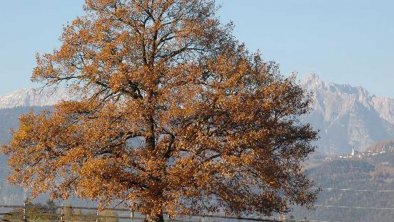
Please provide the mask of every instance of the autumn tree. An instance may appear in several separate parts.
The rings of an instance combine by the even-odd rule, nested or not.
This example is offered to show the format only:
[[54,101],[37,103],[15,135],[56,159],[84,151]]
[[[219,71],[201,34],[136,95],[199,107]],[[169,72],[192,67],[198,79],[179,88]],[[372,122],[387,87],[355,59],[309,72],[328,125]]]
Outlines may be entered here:
[[234,214],[260,213],[266,215],[286,212],[292,204],[309,206],[317,194],[303,172],[302,163],[314,149],[310,142],[316,138],[316,133],[309,125],[298,121],[299,116],[308,112],[309,96],[302,90],[293,77],[283,77],[274,63],[264,62],[258,53],[251,53],[232,36],[232,25],[222,25],[215,15],[216,9],[214,0],[86,0],[84,16],[77,18],[64,28],[61,47],[51,53],[37,56],[37,64],[31,79],[50,87],[68,87],[81,97],[78,101],[64,101],[55,106],[54,111],[37,114],[30,113],[20,118],[20,128],[14,132],[12,141],[2,149],[10,156],[11,181],[31,189],[33,195],[50,192],[53,198],[67,198],[71,195],[99,201],[104,204],[122,200],[135,210],[147,215],[147,221],[163,221],[163,214],[170,215],[215,212],[222,209]]

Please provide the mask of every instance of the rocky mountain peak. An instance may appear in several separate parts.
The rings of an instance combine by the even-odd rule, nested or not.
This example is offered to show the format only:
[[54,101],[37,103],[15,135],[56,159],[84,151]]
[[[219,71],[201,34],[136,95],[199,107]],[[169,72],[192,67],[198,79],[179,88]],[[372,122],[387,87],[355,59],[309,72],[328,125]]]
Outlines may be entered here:
[[72,97],[68,90],[62,89],[53,90],[55,89],[30,89],[24,88],[26,89],[21,89],[4,96],[0,96],[0,109],[20,107],[41,106],[50,106],[55,104],[63,100],[70,100]]
[[327,154],[349,153],[353,147],[357,150],[362,150],[376,142],[394,137],[394,100],[371,95],[365,88],[359,86],[355,87],[348,84],[340,84],[325,82],[313,73],[312,75],[306,77],[301,81],[301,85],[313,95],[312,112],[304,119],[312,124],[315,128],[320,130],[320,139],[317,143],[320,151]]

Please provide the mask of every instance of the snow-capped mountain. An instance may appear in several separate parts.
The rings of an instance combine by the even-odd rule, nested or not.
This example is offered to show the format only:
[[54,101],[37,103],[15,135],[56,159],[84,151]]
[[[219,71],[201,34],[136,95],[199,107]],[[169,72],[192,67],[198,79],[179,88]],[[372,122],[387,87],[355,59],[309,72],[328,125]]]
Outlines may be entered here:
[[20,107],[43,106],[50,106],[55,104],[60,101],[65,100],[69,100],[71,97],[67,90],[63,89],[59,89],[55,90],[51,89],[21,89],[4,96],[0,96],[0,109]]
[[372,95],[365,89],[361,87],[355,87],[345,84],[328,83],[323,81],[316,75],[311,75],[301,80],[301,85],[307,90],[313,94],[312,112],[304,119],[315,127],[320,130],[320,138],[317,143],[318,147],[318,151],[328,154],[349,153],[353,147],[357,150],[362,150],[371,145],[379,141],[386,140],[394,137],[394,99],[379,97]]
[[[320,130],[320,138],[317,142],[319,152],[326,154],[333,154],[350,153],[353,146],[356,150],[362,150],[377,142],[394,138],[394,99],[374,96],[369,93],[366,89],[343,84],[328,83],[323,81],[316,75],[310,75],[303,79],[300,83],[304,88],[313,94],[312,112],[303,119],[311,123],[315,128]],[[70,100],[72,97],[70,93],[63,89],[57,90],[23,89],[5,96],[0,96],[0,109],[19,107],[44,106],[51,106],[62,100]]]

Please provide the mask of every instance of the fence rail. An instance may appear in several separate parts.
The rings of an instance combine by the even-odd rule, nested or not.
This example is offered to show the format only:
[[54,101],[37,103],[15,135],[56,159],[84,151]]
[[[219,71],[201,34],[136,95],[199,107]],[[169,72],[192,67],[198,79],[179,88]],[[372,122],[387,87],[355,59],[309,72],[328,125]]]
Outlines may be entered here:
[[[64,213],[65,208],[88,211],[95,211],[95,214],[87,215],[72,215],[82,219],[76,221],[80,221],[82,222],[89,219],[91,222],[93,218],[96,222],[107,221],[105,219],[117,219],[123,221],[129,221],[133,222],[138,221],[143,221],[145,218],[142,214],[137,214],[129,209],[121,208],[106,208],[102,210],[92,207],[70,206],[54,206],[51,208],[57,212],[48,213],[38,212],[34,212],[34,216],[49,217],[53,219],[42,221],[54,221],[65,222],[70,221]],[[177,222],[191,222],[236,221],[249,221],[272,222],[281,222],[275,219],[258,218],[236,217],[231,216],[209,215],[182,215],[177,218],[173,219],[168,218],[166,221]],[[27,222],[31,220],[29,220],[29,214],[28,210],[36,208],[34,206],[30,207],[26,205],[0,205],[0,209],[9,209],[15,211],[7,212],[0,212],[0,221],[15,221],[15,219],[20,219],[19,221]],[[130,214],[128,216],[122,215],[100,215],[100,213],[105,211],[110,211],[123,214],[128,213]],[[17,215],[14,213],[20,213],[16,216],[20,216],[9,220],[4,219],[8,216],[11,217]],[[19,212],[14,210],[22,210]],[[85,220],[82,218],[86,218]]]

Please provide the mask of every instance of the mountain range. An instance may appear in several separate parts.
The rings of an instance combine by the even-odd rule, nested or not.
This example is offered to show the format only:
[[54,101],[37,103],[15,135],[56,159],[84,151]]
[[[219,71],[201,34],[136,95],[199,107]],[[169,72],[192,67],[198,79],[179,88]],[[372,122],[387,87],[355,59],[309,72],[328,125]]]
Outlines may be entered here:
[[[316,143],[319,153],[327,155],[333,155],[350,153],[353,148],[359,151],[363,151],[368,147],[380,141],[388,140],[394,138],[394,99],[372,95],[365,89],[361,87],[356,87],[346,84],[339,84],[322,81],[317,75],[313,74],[306,77],[300,81],[302,87],[312,94],[313,101],[310,113],[303,117],[303,121],[309,122],[314,128],[319,130],[320,139]],[[10,109],[18,107],[34,107],[51,106],[62,100],[68,100],[73,97],[69,92],[64,89],[57,90],[23,89],[14,92],[5,96],[0,96],[0,109]],[[4,120],[0,119],[0,123]]]
[[319,132],[320,139],[316,143],[318,148],[317,151],[324,154],[343,154],[350,153],[353,148],[358,151],[363,151],[368,147],[373,144],[380,141],[390,139],[394,137],[394,99],[372,95],[364,87],[356,87],[346,84],[340,84],[324,82],[316,75],[311,75],[301,80],[301,86],[312,94],[313,101],[310,114],[304,117],[305,121],[311,123]]
[[21,89],[4,96],[0,96],[0,109],[6,109],[20,107],[34,107],[51,106],[62,100],[68,100],[71,98],[73,98],[69,92],[69,91],[61,88],[57,89],[40,89],[24,88],[26,89]]

